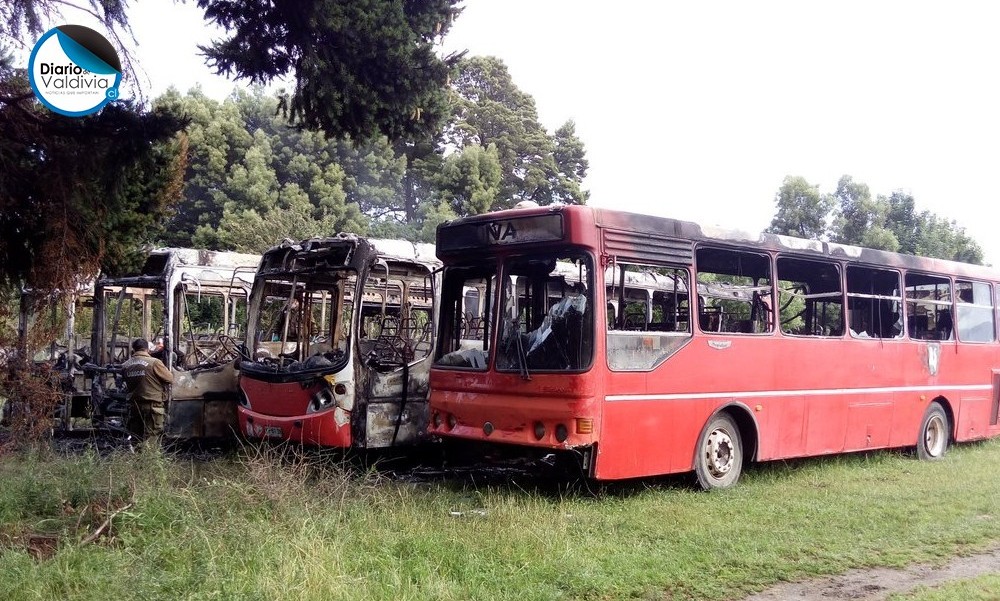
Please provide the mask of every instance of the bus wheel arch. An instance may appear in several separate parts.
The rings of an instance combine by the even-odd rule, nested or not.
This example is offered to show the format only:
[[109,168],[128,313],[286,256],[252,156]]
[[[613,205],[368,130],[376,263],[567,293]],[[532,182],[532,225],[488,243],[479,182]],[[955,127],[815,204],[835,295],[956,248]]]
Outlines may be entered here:
[[752,415],[740,405],[730,405],[717,411],[708,419],[697,440],[694,459],[694,471],[699,486],[704,490],[710,490],[728,488],[736,484],[748,459],[754,457],[756,453],[757,436],[756,427]]
[[944,456],[952,440],[952,427],[954,423],[953,415],[950,404],[944,397],[936,397],[928,406],[923,415],[918,433],[916,444],[916,456],[921,460],[938,460]]

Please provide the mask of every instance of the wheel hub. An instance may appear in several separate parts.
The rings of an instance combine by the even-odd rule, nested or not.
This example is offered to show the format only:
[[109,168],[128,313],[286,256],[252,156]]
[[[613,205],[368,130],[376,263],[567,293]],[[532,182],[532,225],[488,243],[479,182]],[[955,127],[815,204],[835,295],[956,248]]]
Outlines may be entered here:
[[713,477],[720,478],[724,476],[732,469],[734,462],[733,442],[728,433],[722,430],[715,430],[709,435],[705,450],[707,462],[707,466]]

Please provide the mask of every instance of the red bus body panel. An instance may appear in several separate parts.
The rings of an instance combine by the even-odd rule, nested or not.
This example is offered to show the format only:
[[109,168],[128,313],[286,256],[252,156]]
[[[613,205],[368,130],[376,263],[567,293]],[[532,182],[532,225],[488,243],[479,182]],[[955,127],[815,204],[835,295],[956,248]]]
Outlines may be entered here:
[[251,407],[238,406],[238,414],[241,431],[246,436],[252,438],[269,438],[287,440],[311,445],[348,448],[351,444],[351,428],[349,414],[337,406],[315,413],[307,413],[307,408],[313,395],[322,389],[323,385],[316,383],[305,388],[298,382],[270,383],[244,376],[239,383]]

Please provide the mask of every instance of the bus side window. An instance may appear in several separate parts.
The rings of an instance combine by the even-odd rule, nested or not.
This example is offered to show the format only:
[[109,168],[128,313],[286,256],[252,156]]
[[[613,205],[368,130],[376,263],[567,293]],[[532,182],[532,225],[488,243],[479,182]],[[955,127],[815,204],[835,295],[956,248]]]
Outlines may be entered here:
[[763,254],[702,246],[696,250],[697,290],[699,298],[699,323],[703,332],[719,332],[761,334],[773,332],[774,318],[771,301],[772,293],[772,279],[769,255]]
[[608,363],[613,371],[640,371],[655,368],[683,345],[691,335],[689,292],[689,274],[686,269],[662,266],[645,266],[619,263],[605,271],[605,283],[607,298],[607,343]]
[[840,271],[837,264],[830,262],[781,257],[777,261],[777,268],[781,331],[786,334],[802,336],[843,336],[843,299],[841,289]]
[[901,337],[903,332],[902,315],[902,300],[899,273],[893,270],[851,265],[846,269],[848,325],[851,337],[863,339],[867,338],[888,339]]
[[911,272],[905,275],[905,285],[907,323],[917,326],[910,330],[910,337],[914,339],[939,340],[953,340],[952,299],[950,280],[946,277]]
[[995,338],[995,327],[993,297],[990,284],[981,282],[957,280],[955,284],[956,294],[957,321],[956,325],[959,340],[966,342],[992,342]]

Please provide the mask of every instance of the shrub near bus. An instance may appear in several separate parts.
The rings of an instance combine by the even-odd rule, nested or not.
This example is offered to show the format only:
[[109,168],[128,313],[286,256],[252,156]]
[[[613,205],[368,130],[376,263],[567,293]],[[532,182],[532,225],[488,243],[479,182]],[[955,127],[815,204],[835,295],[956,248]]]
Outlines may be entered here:
[[558,450],[576,458],[589,476],[606,480],[693,471],[704,489],[735,485],[747,462],[895,447],[914,447],[921,458],[941,458],[950,443],[997,436],[1000,362],[996,331],[996,289],[1000,274],[983,267],[767,234],[754,237],[742,233],[708,229],[689,222],[579,206],[510,210],[453,221],[439,226],[437,252],[444,263],[439,340],[431,375],[431,428],[436,435]]

